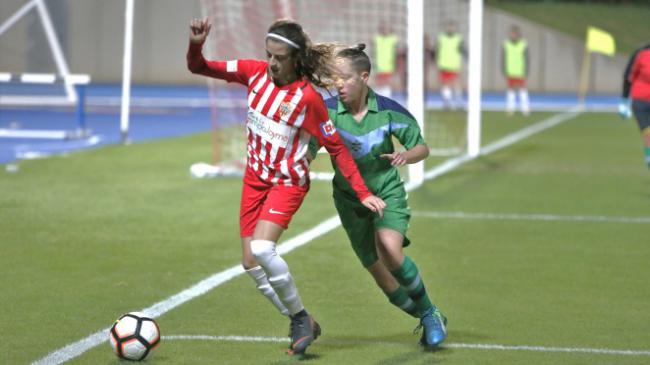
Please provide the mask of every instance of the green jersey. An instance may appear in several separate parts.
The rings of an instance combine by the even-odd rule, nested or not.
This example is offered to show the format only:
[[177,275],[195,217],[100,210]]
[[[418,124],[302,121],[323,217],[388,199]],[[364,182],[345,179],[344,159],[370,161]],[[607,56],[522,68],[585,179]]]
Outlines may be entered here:
[[[395,149],[393,142],[393,136],[408,150],[419,144],[424,144],[418,124],[412,115],[403,107],[391,99],[376,94],[369,88],[368,101],[368,111],[361,121],[357,122],[338,98],[331,98],[326,101],[329,116],[352,155],[367,186],[374,194],[383,198],[404,192],[403,182],[397,169],[391,165],[389,160],[380,158],[380,154],[393,153]],[[336,195],[343,195],[353,199],[356,195],[333,161],[335,172],[333,183]],[[319,147],[312,138],[310,146],[310,152],[314,157]]]

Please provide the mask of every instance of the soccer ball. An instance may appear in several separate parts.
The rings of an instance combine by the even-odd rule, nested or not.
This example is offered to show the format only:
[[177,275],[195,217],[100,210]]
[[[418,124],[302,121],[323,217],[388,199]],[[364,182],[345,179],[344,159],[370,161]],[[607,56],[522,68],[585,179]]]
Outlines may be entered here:
[[112,349],[119,358],[123,359],[141,361],[157,346],[160,341],[160,331],[156,322],[150,317],[143,313],[137,312],[130,312],[119,317],[110,329],[109,338]]

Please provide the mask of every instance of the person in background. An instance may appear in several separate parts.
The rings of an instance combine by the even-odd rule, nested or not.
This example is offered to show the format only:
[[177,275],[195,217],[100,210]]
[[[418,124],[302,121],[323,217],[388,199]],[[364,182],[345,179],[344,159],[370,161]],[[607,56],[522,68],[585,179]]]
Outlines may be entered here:
[[463,100],[462,87],[459,76],[462,68],[463,60],[467,54],[462,35],[457,31],[457,23],[454,21],[447,21],[444,32],[439,33],[436,40],[435,49],[435,55],[436,63],[439,73],[439,78],[441,85],[441,94],[444,108],[459,108],[463,106]]
[[388,97],[392,97],[392,85],[396,67],[396,61],[398,37],[390,29],[387,24],[383,23],[380,26],[380,31],[374,38],[374,45],[377,74],[375,79],[376,89],[379,94]]
[[622,100],[619,105],[619,112],[622,117],[630,118],[633,112],[636,119],[643,139],[645,162],[650,170],[650,43],[634,52],[628,63],[623,76]]
[[515,113],[517,93],[519,97],[519,105],[521,113],[527,117],[530,113],[529,98],[526,86],[526,82],[529,69],[529,57],[527,41],[522,36],[518,26],[513,25],[510,29],[508,38],[504,41],[501,54],[501,64],[503,74],[507,81],[506,104],[506,110],[509,116]]

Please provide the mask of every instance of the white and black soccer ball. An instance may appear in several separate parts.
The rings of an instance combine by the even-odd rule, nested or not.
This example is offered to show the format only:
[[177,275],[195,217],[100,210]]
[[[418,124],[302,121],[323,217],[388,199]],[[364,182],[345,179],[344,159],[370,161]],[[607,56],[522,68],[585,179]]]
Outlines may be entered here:
[[136,312],[130,312],[119,317],[110,329],[109,338],[112,349],[119,358],[123,359],[139,361],[144,360],[160,342],[160,331],[158,326],[154,319],[144,313]]

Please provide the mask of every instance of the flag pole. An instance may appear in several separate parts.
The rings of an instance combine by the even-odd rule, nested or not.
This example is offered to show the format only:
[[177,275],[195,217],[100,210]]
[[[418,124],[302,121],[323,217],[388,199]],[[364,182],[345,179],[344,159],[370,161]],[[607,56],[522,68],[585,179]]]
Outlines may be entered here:
[[578,92],[578,102],[580,105],[584,105],[586,96],[588,89],[589,84],[590,68],[590,64],[591,54],[587,47],[586,43],[585,45],[580,75],[580,80]]

